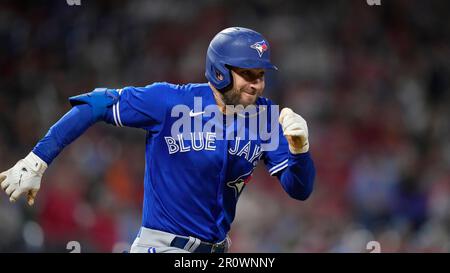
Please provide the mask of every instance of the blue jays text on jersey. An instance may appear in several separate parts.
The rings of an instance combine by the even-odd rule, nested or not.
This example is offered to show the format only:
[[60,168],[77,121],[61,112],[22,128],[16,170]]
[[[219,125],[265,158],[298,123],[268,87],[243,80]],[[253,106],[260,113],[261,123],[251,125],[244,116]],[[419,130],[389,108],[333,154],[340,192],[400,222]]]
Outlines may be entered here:
[[[205,105],[204,107],[202,97],[194,97],[194,106],[181,104],[172,107],[171,114],[172,118],[177,118],[176,122],[171,122],[171,137],[166,136],[166,143],[175,149],[169,149],[171,153],[180,151],[183,152],[190,151],[190,147],[184,148],[184,140],[190,140],[194,150],[201,150],[203,146],[203,139],[206,138],[206,149],[210,149],[211,138],[222,140],[256,140],[264,151],[272,151],[278,149],[280,135],[278,121],[279,113],[279,109],[278,105],[267,105],[263,104],[243,106],[226,105],[226,110],[227,114],[225,116],[216,104]],[[178,139],[180,146],[175,143]],[[200,147],[196,145],[198,140]]]
[[[208,84],[195,84],[177,85],[166,83],[155,83],[145,87],[128,87],[121,89],[100,89],[90,93],[71,98],[71,102],[74,107],[52,127],[46,135],[34,148],[33,152],[49,164],[61,151],[67,145],[77,138],[89,127],[97,121],[101,120],[119,127],[134,127],[146,130],[146,146],[142,226],[179,235],[195,237],[207,242],[220,242],[226,237],[235,216],[236,205],[240,194],[250,179],[258,161],[262,160],[271,175],[277,176],[283,188],[291,197],[304,201],[312,191],[315,174],[314,164],[309,152],[295,155],[289,152],[287,141],[277,123],[278,140],[277,147],[273,149],[262,149],[267,140],[256,137],[218,137],[218,130],[202,131],[190,131],[184,136],[171,133],[175,122],[179,121],[179,117],[172,115],[172,108],[182,104],[193,111],[195,98],[202,98],[202,109],[196,108],[190,115],[192,119],[199,118],[203,126],[214,118],[196,114],[206,111],[206,107],[217,107],[212,90]],[[257,100],[256,105],[263,106],[270,112],[271,101],[262,97]],[[214,125],[223,129],[221,133],[228,132],[225,127],[229,125],[222,123],[222,119]],[[251,133],[245,122],[243,131]]]

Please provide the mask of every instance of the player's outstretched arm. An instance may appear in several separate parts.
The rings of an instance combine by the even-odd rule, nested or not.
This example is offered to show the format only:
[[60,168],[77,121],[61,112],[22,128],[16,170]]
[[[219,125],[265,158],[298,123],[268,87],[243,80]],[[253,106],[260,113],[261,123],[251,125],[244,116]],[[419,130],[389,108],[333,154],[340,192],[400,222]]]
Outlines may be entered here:
[[298,114],[294,112],[289,108],[285,108],[281,111],[279,119],[284,135],[288,141],[289,149],[288,167],[278,174],[277,175],[285,191],[292,197],[299,200],[306,200],[312,192],[315,176],[315,169],[313,161],[309,152],[308,129],[306,121]]
[[126,87],[122,89],[114,89],[98,88],[91,92],[68,98],[73,108],[51,127],[44,138],[40,140],[29,155],[20,161],[12,168],[0,174],[1,188],[9,195],[11,203],[15,201],[25,192],[28,196],[28,202],[31,206],[39,189],[42,176],[45,170],[64,148],[80,136],[91,126],[99,120],[120,127],[124,126],[144,129],[154,133],[158,132],[165,117],[167,108],[166,100],[168,91],[173,89],[166,83],[155,83],[144,87]]
[[81,135],[93,124],[104,117],[108,107],[117,101],[118,97],[117,91],[113,90],[99,89],[90,93],[71,98],[71,103],[75,106],[56,123],[51,127],[45,136],[24,159],[19,160],[12,168],[0,174],[0,186],[9,197],[10,202],[15,202],[24,193],[27,197],[27,201],[30,206],[34,204],[36,195],[40,188],[41,180],[46,169],[63,149]]

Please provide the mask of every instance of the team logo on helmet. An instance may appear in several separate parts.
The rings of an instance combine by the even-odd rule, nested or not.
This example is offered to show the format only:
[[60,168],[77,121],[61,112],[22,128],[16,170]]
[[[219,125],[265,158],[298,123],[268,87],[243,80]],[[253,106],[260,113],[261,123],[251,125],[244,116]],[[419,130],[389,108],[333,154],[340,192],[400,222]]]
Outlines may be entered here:
[[268,46],[265,41],[266,40],[262,40],[262,41],[254,43],[254,44],[250,46],[250,47],[254,49],[258,52],[260,58],[261,56],[262,58],[263,53],[268,50]]

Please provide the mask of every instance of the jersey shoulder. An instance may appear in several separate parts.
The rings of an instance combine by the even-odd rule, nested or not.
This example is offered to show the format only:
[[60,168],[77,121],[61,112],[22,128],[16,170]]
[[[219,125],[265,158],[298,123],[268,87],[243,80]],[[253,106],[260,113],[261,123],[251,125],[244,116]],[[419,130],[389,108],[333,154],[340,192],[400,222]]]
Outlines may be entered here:
[[209,88],[209,85],[206,83],[193,83],[181,84],[177,84],[166,82],[156,82],[149,85],[145,86],[146,89],[159,89],[167,91],[182,94],[186,94],[199,91],[202,91]]
[[268,98],[264,97],[259,97],[256,101],[256,105],[264,105],[269,106],[274,105],[273,101]]
[[194,97],[205,97],[211,90],[207,83],[197,83],[177,84],[165,82],[158,82],[147,86],[144,88],[155,90],[156,88],[158,93],[163,93],[166,95],[167,101],[169,105],[180,104],[186,104],[188,105],[192,103]]

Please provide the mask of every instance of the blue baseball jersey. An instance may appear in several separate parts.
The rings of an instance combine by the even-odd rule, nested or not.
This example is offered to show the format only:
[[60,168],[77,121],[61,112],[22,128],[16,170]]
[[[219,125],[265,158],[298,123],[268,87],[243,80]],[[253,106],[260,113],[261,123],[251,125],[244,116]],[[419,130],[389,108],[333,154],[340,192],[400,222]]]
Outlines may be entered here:
[[[194,110],[194,98],[202,98],[202,108],[195,111],[202,113],[208,105],[217,105],[212,91],[208,84],[198,84],[176,85],[165,83],[156,83],[143,88],[128,87],[121,90],[119,100],[108,112],[105,120],[117,126],[139,127],[147,130],[146,143],[146,156],[143,217],[143,226],[176,234],[193,236],[208,241],[215,242],[224,239],[234,218],[237,200],[245,185],[250,179],[258,161],[263,158],[267,167],[272,174],[288,166],[288,147],[285,137],[281,135],[278,149],[270,152],[262,152],[259,140],[239,139],[230,140],[220,139],[212,132],[194,132],[191,139],[176,138],[171,135],[172,125],[178,120],[178,116],[172,118],[171,111],[176,105],[184,105]],[[269,105],[269,99],[259,97],[257,104]],[[202,121],[203,126],[214,117],[204,117]]]
[[[207,111],[207,107],[217,107],[213,92],[208,84],[194,84],[178,85],[166,83],[155,83],[144,87],[127,87],[117,90],[118,97],[115,103],[109,106],[100,119],[119,127],[134,127],[146,130],[146,146],[142,226],[185,236],[192,236],[205,241],[216,242],[223,240],[229,231],[234,218],[237,201],[246,184],[250,181],[253,172],[258,162],[263,161],[270,174],[278,177],[284,189],[291,197],[302,200],[306,199],[311,192],[315,173],[314,165],[309,153],[294,155],[289,152],[288,144],[278,123],[278,141],[276,149],[265,150],[261,147],[264,142],[261,138],[222,138],[213,130],[193,131],[185,137],[171,134],[173,127],[180,118],[172,113],[176,105],[183,105],[192,110],[189,118],[200,119],[203,130],[207,124],[212,124],[217,128],[229,126],[213,116],[200,115]],[[63,149],[57,143],[69,143],[94,123],[87,105],[76,107],[53,126],[47,135],[32,151],[49,163]],[[270,110],[272,103],[269,99],[261,97],[256,100],[256,105],[263,106]],[[201,110],[193,103],[197,97],[202,99]],[[244,131],[250,131],[249,125],[246,121]],[[61,135],[71,136],[61,141]],[[54,150],[53,155],[48,155],[47,150]]]

